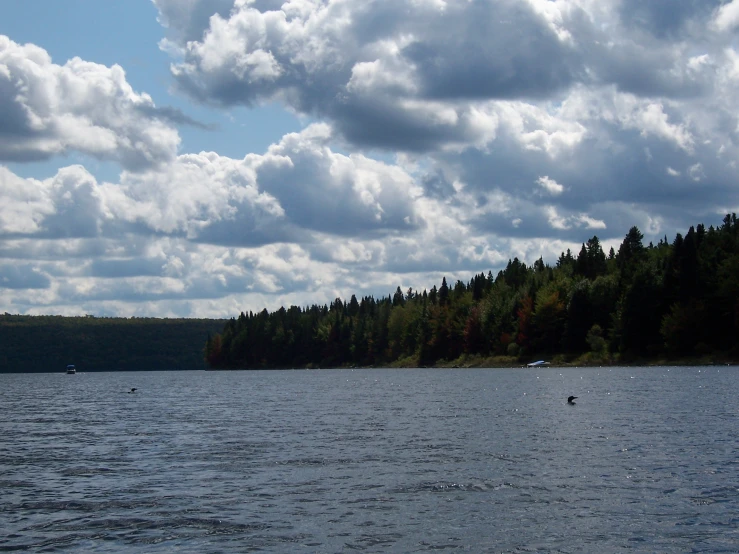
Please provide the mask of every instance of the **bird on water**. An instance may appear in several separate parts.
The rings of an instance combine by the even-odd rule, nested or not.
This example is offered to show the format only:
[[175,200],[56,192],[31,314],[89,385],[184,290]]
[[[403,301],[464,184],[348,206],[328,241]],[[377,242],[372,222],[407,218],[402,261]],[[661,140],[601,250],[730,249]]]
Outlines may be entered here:
[[136,388],[130,388],[132,389],[128,392],[131,393],[136,393],[134,392],[138,389]]
[[579,397],[573,396],[569,396],[567,400],[568,404],[577,404],[573,401]]

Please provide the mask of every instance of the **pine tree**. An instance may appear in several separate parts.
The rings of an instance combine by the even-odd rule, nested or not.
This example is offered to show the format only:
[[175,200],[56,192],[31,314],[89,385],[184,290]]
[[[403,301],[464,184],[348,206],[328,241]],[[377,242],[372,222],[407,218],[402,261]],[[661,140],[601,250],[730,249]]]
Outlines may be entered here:
[[438,293],[439,301],[439,305],[444,306],[448,304],[449,300],[449,289],[445,277],[443,277],[442,284],[440,288]]

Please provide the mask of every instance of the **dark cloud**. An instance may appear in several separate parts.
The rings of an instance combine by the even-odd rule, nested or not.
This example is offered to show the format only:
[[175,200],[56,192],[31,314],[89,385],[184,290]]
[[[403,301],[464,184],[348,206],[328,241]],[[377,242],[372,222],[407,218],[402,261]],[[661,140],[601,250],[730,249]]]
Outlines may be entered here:
[[162,276],[165,261],[161,259],[137,259],[97,259],[93,260],[90,266],[89,273],[90,277],[113,278],[135,277],[146,276]]
[[700,23],[705,24],[707,20],[717,8],[723,4],[726,0],[651,0],[647,1],[633,0],[621,0],[619,9],[619,13],[623,25],[627,28],[636,26],[647,31],[660,39],[674,38],[688,31],[691,23]]
[[421,183],[423,186],[426,195],[433,198],[446,199],[453,197],[456,192],[452,184],[440,170],[439,170],[426,174],[421,177]]
[[[16,83],[14,83],[9,75],[0,74],[0,96],[6,100],[0,103],[0,141],[6,140],[5,137],[11,137],[29,133],[30,125],[28,114],[23,108],[22,104],[16,99],[18,92]],[[4,145],[0,142],[0,148],[3,150],[10,150],[9,145]]]
[[218,124],[209,124],[203,123],[192,118],[177,108],[167,106],[161,107],[156,107],[152,105],[137,106],[137,110],[145,116],[160,119],[176,125],[185,125],[208,131],[214,131],[218,129]]
[[467,142],[474,138],[474,133],[469,126],[459,122],[458,116],[452,120],[440,121],[434,118],[433,108],[413,110],[403,109],[394,102],[379,95],[373,98],[350,98],[343,102],[336,102],[330,107],[329,114],[341,135],[353,145],[392,151],[400,151],[422,153],[435,150],[450,142]]
[[434,19],[421,40],[416,40],[403,49],[402,55],[418,68],[422,90],[420,95],[427,98],[478,99],[540,98],[547,97],[572,84],[581,66],[576,51],[559,40],[554,31],[532,12],[526,3],[490,2],[454,3],[439,17]]
[[32,264],[23,263],[10,265],[12,264],[0,264],[0,289],[46,289],[50,287],[51,283],[49,277],[42,273]]
[[256,247],[279,242],[301,243],[308,238],[305,232],[295,226],[292,222],[268,220],[249,210],[242,212],[237,212],[233,218],[215,221],[202,229],[191,240],[201,243],[233,247]]
[[[412,231],[416,226],[413,208],[404,183],[384,167],[374,162],[365,167],[361,162],[325,152],[297,149],[288,151],[293,166],[262,164],[258,172],[258,181],[261,188],[276,197],[285,211],[286,219],[298,227],[345,236],[364,235],[369,232]],[[363,183],[363,172],[367,172],[371,183]]]
[[29,162],[42,160],[50,157],[50,153],[37,149],[30,149],[25,146],[27,142],[42,138],[32,127],[28,112],[18,98],[18,83],[14,83],[11,75],[0,74],[0,114],[0,160],[16,162]]
[[676,54],[674,47],[656,43],[639,44],[627,41],[615,47],[594,46],[589,54],[593,64],[593,81],[603,84],[615,84],[620,90],[644,97],[693,98],[706,94],[712,87],[713,76],[706,72],[691,73],[686,70],[686,60]]

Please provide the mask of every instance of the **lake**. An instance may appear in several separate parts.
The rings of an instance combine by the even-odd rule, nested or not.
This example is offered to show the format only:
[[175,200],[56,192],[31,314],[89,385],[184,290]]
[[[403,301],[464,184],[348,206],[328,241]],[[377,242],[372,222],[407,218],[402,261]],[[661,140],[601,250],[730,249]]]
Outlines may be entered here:
[[[739,367],[679,368],[389,369],[294,371],[88,373],[0,374],[0,551],[67,552],[457,552],[739,552]],[[578,396],[575,406],[566,404],[568,395]]]

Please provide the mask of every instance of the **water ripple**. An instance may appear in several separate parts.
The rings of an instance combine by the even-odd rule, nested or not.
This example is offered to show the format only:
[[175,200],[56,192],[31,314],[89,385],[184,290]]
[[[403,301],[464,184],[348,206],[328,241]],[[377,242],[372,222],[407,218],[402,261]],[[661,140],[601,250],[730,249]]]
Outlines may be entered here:
[[[202,372],[17,375],[0,375],[0,401],[9,417],[0,422],[0,552],[241,552],[245,551],[366,552],[735,552],[739,537],[739,426],[739,375],[734,368],[672,368],[668,374],[659,368],[548,369],[528,370],[372,370],[260,372]],[[563,400],[573,393],[580,397],[575,408]]]

